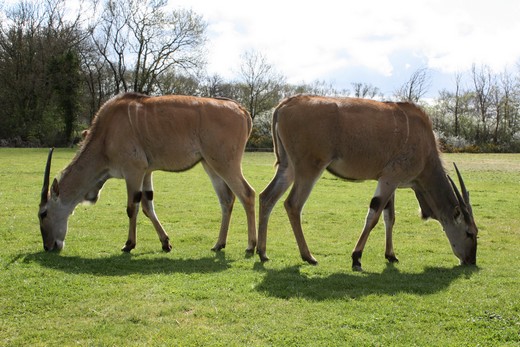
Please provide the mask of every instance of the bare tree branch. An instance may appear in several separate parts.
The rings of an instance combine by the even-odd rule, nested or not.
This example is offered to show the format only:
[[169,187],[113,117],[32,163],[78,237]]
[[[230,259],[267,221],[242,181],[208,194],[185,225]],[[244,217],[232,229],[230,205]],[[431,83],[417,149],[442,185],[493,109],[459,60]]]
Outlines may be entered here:
[[406,101],[416,103],[426,94],[431,86],[431,77],[428,68],[420,68],[410,75],[409,80],[398,89],[394,92],[394,96],[400,101]]
[[173,69],[200,69],[204,64],[202,48],[206,41],[205,33],[206,25],[202,18],[191,11],[185,10],[175,10],[171,12],[166,12],[167,0],[113,0],[106,3],[100,26],[92,30],[92,37],[96,46],[113,73],[115,87],[117,93],[121,89],[127,91],[130,87],[134,91],[150,94],[159,91],[158,76],[168,70]]
[[260,113],[267,111],[276,105],[279,99],[285,83],[285,78],[276,72],[273,67],[262,54],[256,51],[248,51],[243,56],[243,61],[240,68],[241,81],[244,87],[243,99],[242,101],[250,113],[253,120]]

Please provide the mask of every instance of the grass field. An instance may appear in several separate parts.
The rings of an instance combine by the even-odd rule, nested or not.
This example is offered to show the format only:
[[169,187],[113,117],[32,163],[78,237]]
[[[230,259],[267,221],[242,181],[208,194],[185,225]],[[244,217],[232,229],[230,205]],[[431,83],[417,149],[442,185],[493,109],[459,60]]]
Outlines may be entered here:
[[[36,214],[47,150],[41,149],[0,149],[0,346],[36,345],[161,346],[395,346],[519,346],[520,339],[520,155],[445,155],[446,163],[456,161],[471,193],[475,217],[480,230],[477,267],[459,267],[439,224],[434,221],[423,222],[418,216],[418,205],[411,190],[399,190],[396,197],[395,249],[400,262],[393,267],[385,262],[383,222],[374,229],[363,255],[363,274],[350,270],[350,253],[359,235],[376,182],[346,183],[326,173],[317,184],[303,212],[303,218],[307,241],[320,265],[312,266],[301,261],[283,205],[278,204],[272,214],[267,247],[271,261],[261,264],[256,256],[247,258],[244,251],[247,245],[245,214],[239,202],[235,206],[226,249],[218,254],[210,251],[216,239],[220,221],[220,209],[209,180],[200,166],[181,174],[155,173],[155,199],[157,214],[170,235],[174,251],[164,253],[150,222],[140,212],[137,248],[127,255],[120,251],[127,237],[126,194],[123,180],[108,180],[96,206],[79,206],[70,220],[65,249],[60,253],[44,253]],[[247,153],[244,159],[244,174],[259,194],[274,174],[272,153]],[[74,150],[56,149],[52,172],[54,176],[65,167],[74,154]]]

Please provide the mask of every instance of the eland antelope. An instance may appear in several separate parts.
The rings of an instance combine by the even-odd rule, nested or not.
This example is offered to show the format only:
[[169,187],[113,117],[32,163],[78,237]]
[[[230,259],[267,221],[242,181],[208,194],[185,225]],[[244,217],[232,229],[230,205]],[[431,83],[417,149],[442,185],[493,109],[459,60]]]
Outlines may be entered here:
[[397,261],[393,248],[392,231],[395,219],[394,206],[394,191],[400,187],[413,188],[424,219],[431,218],[438,220],[444,229],[453,251],[462,264],[476,264],[477,232],[469,197],[460,173],[456,170],[462,190],[461,194],[443,167],[430,120],[421,109],[410,103],[381,102],[352,98],[333,98],[304,95],[298,95],[282,101],[274,111],[272,123],[272,133],[276,157],[277,170],[273,179],[260,195],[259,221],[257,253],[262,261],[267,261],[266,248],[268,220],[274,205],[292,184],[292,188],[284,204],[303,260],[313,264],[317,263],[306,243],[301,224],[301,211],[314,185],[325,169],[336,176],[348,180],[378,180],[377,188],[371,201],[363,230],[352,253],[352,268],[360,272],[362,253],[370,233],[383,213],[386,229],[386,245],[385,256],[391,262]]
[[126,182],[128,198],[127,203],[127,213],[130,221],[128,239],[122,250],[129,253],[136,245],[136,221],[140,203],[145,215],[151,220],[165,251],[171,251],[171,245],[168,236],[158,219],[154,210],[153,200],[152,171],[159,170],[177,172],[188,170],[200,162],[209,176],[220,202],[222,217],[219,237],[212,250],[219,250],[225,247],[232,208],[237,195],[247,214],[248,242],[247,252],[254,252],[256,241],[255,209],[254,204],[255,192],[242,175],[241,161],[247,140],[251,131],[252,121],[247,111],[233,100],[175,96],[151,97],[134,93],[127,93],[115,97],[104,104],[98,112],[79,152],[49,189],[49,182],[52,148],[49,153],[45,170],[38,216],[45,250],[62,249],[68,226],[68,217],[80,202],[95,203],[104,184],[109,178],[123,178]]

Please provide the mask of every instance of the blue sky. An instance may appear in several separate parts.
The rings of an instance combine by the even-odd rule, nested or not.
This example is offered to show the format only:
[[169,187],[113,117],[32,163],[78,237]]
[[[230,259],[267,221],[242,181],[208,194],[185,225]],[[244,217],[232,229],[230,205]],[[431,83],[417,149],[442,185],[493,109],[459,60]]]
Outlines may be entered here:
[[426,67],[431,70],[432,86],[429,96],[434,97],[441,88],[453,89],[454,73],[469,71],[472,64],[487,65],[497,72],[507,70],[517,73],[520,59],[520,2],[515,0],[482,1],[478,0],[436,0],[428,1],[392,0],[352,1],[338,0],[300,1],[264,0],[260,1],[220,0],[170,0],[170,7],[191,9],[203,16],[208,24],[208,73],[217,73],[228,80],[237,78],[242,54],[249,50],[259,51],[291,83],[310,82],[324,80],[333,84],[337,89],[350,88],[352,82],[370,83],[378,87],[388,96],[408,79],[411,73],[419,68]]

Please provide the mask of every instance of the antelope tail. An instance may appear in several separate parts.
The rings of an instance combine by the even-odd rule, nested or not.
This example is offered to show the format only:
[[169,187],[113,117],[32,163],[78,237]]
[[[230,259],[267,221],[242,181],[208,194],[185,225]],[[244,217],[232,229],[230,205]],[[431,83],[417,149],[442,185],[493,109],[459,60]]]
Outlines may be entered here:
[[272,125],[272,130],[273,148],[276,158],[275,166],[281,165],[288,166],[288,159],[285,148],[284,148],[283,144],[280,139],[278,132],[278,119],[281,104],[275,110],[273,114],[272,122],[271,127]]

